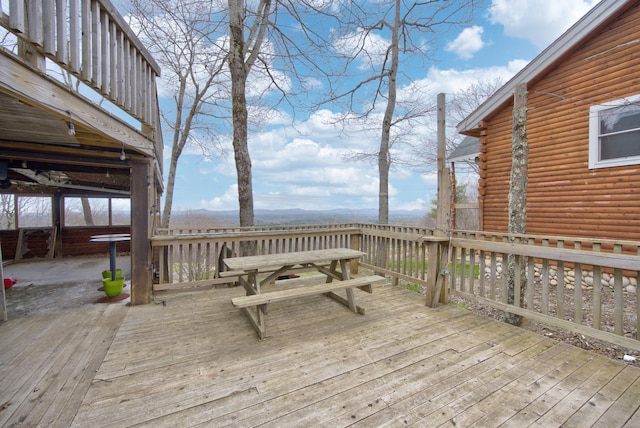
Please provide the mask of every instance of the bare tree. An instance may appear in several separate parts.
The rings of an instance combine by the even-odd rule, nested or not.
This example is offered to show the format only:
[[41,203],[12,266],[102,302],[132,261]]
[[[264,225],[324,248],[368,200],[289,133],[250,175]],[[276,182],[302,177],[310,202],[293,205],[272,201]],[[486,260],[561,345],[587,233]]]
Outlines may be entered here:
[[81,201],[83,212],[85,225],[92,226],[94,225],[93,215],[91,209],[89,198],[85,197],[81,197]]
[[[340,34],[337,46],[342,49],[347,70],[354,62],[364,61],[368,64],[370,72],[349,88],[337,83],[332,84],[332,95],[328,101],[347,100],[351,111],[359,111],[362,117],[379,116],[380,142],[376,155],[380,179],[379,188],[379,206],[378,223],[388,223],[389,215],[388,186],[389,172],[392,164],[400,162],[410,164],[408,157],[402,158],[401,152],[408,153],[408,151],[392,151],[393,143],[408,142],[414,122],[426,116],[436,108],[419,97],[420,88],[412,88],[408,79],[399,83],[407,89],[400,100],[398,97],[399,80],[407,77],[400,71],[407,58],[421,58],[424,62],[430,57],[438,30],[445,27],[468,22],[477,1],[469,0],[452,2],[442,1],[416,2],[405,2],[401,0],[383,0],[370,4],[366,10],[356,3],[352,3],[347,12],[341,13],[347,32]],[[357,101],[367,99],[366,108],[362,110],[357,109]],[[383,105],[384,113],[380,116],[379,105]],[[367,158],[359,155],[361,159]]]
[[16,214],[16,199],[15,195],[11,194],[0,194],[0,229],[14,229],[16,225],[15,226]]
[[243,0],[228,0],[229,20],[229,43],[228,62],[231,79],[231,92],[234,154],[238,183],[238,192],[240,215],[240,226],[252,226],[254,222],[251,161],[248,145],[248,123],[250,115],[247,96],[249,89],[248,84],[251,73],[261,89],[251,88],[254,94],[253,100],[269,98],[269,94],[276,94],[271,106],[286,102],[291,103],[297,94],[306,94],[304,70],[322,71],[326,64],[313,54],[326,51],[326,39],[315,29],[324,27],[317,24],[318,20],[336,19],[334,15],[326,11],[333,7],[333,2],[320,0],[261,0],[257,2],[247,2]]
[[[491,80],[484,80],[474,82],[463,88],[451,96],[447,98],[447,126],[452,128],[451,132],[447,132],[446,149],[447,154],[451,154],[464,137],[456,132],[454,127],[470,114],[503,85],[502,80],[498,78]],[[437,139],[428,137],[423,140],[421,145],[415,146],[414,157],[425,160],[429,165],[437,164]],[[465,162],[470,169],[477,173],[479,166],[471,159],[469,162]],[[435,135],[435,129],[432,134]]]
[[146,46],[161,66],[166,86],[160,89],[160,94],[167,90],[171,96],[172,106],[162,110],[163,122],[170,128],[172,145],[161,226],[169,228],[178,160],[188,144],[199,149],[203,156],[209,156],[212,150],[220,154],[224,153],[217,136],[222,133],[218,127],[229,115],[225,100],[229,97],[224,73],[226,58],[226,41],[223,28],[226,21],[226,11],[222,2],[199,0],[131,0],[130,13],[132,28],[137,29]]
[[250,25],[249,35],[245,40],[245,27],[248,16],[244,0],[228,0],[229,12],[229,30],[230,38],[228,59],[231,78],[232,113],[233,131],[233,143],[238,185],[239,211],[240,226],[253,226],[254,220],[251,161],[248,147],[248,118],[246,94],[247,77],[257,58],[264,40],[266,27],[269,22],[272,4],[271,0],[261,0],[255,13],[249,16],[253,16],[253,21]]

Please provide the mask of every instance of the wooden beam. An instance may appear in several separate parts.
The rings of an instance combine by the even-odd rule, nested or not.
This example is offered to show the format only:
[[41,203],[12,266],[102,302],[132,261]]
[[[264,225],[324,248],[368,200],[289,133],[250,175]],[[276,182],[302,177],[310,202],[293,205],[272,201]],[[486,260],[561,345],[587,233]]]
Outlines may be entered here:
[[150,212],[149,193],[153,187],[149,184],[151,169],[148,162],[133,162],[131,177],[131,305],[149,304],[151,300],[152,283],[151,266],[151,255],[149,219]]
[[43,110],[61,117],[67,117],[67,111],[71,111],[75,119],[83,126],[89,127],[102,136],[112,140],[119,145],[123,143],[152,158],[154,150],[154,142],[144,137],[140,132],[108,113],[90,103],[52,79],[43,76],[35,70],[18,60],[8,56],[0,54],[0,90],[12,96],[29,105],[35,106]]
[[616,268],[625,270],[640,271],[640,259],[637,255],[596,252],[563,248],[557,248],[504,242],[482,241],[470,239],[463,239],[453,238],[452,243],[453,247],[467,248],[487,251],[500,254],[512,254],[527,257],[567,262],[578,263],[589,265]]
[[450,228],[451,200],[451,184],[449,171],[446,167],[446,124],[445,93],[439,93],[437,97],[437,136],[438,148],[437,153],[438,157],[437,161],[438,173],[438,190],[437,199],[438,201],[436,223],[436,230],[442,234],[447,234]]

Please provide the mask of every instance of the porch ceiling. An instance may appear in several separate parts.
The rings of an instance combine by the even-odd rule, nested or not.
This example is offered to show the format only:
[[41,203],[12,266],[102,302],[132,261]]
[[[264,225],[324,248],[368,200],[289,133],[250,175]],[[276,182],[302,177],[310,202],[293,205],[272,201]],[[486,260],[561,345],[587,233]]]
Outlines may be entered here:
[[45,110],[29,105],[10,95],[0,92],[0,161],[8,161],[8,178],[13,183],[9,188],[0,189],[0,193],[50,193],[54,192],[88,194],[128,194],[130,190],[130,160],[120,160],[122,147],[104,147],[109,143],[96,132],[78,123],[74,123],[76,135],[69,135],[69,122]]

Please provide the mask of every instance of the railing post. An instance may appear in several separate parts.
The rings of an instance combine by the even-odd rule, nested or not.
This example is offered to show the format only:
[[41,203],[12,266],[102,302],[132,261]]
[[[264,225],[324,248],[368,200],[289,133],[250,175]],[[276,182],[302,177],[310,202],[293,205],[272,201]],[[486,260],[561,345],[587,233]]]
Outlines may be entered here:
[[429,307],[433,307],[436,296],[436,286],[438,274],[438,250],[439,246],[437,241],[431,241],[427,243],[427,251],[428,253],[427,258],[428,262],[426,283],[427,281],[426,292],[426,305]]
[[428,262],[426,284],[426,306],[431,307],[435,307],[440,303],[448,303],[448,290],[446,286],[446,282],[449,275],[448,269],[449,257],[449,240],[445,237],[440,238],[432,238],[427,243],[427,258]]
[[[352,233],[350,236],[350,249],[362,251],[360,249],[360,237],[362,236],[362,232],[358,233]],[[355,275],[358,271],[358,260],[351,260],[350,265],[350,273]]]
[[443,241],[439,243],[440,255],[438,269],[438,275],[436,283],[436,298],[440,301],[434,301],[433,307],[437,306],[437,303],[446,304],[450,301],[449,290],[447,284],[449,276],[449,255],[450,241]]

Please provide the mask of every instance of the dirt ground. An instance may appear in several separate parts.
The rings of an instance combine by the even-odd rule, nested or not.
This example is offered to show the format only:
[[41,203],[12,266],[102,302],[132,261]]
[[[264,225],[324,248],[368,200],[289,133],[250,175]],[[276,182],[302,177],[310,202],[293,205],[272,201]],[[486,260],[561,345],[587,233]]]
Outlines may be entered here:
[[[20,317],[49,314],[96,304],[99,299],[105,296],[104,291],[97,291],[102,285],[102,271],[109,268],[108,255],[99,257],[73,258],[8,264],[3,268],[5,277],[15,278],[18,282],[6,291],[8,319]],[[127,285],[123,292],[128,293],[128,281],[130,277],[130,260],[129,256],[117,257],[116,265],[123,270]]]

